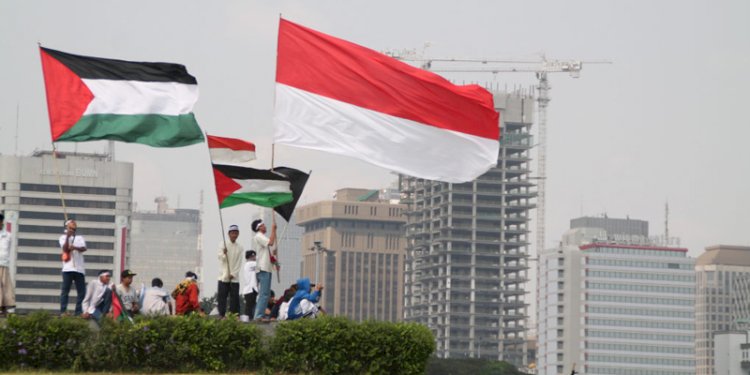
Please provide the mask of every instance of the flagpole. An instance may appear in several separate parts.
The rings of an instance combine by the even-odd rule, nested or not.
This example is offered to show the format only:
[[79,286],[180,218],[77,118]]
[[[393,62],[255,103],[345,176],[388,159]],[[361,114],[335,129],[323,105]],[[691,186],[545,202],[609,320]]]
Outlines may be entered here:
[[62,186],[61,181],[60,172],[57,160],[58,156],[56,146],[54,142],[52,142],[53,156],[53,163],[55,170],[57,178],[58,186],[63,210],[64,218],[64,222],[67,222],[68,218],[66,205]]
[[[216,182],[215,177],[213,173],[213,165],[210,153],[210,149],[208,145],[208,135],[204,130],[203,132],[205,139],[206,149],[208,153],[208,157],[210,168],[212,178],[214,182],[214,191],[216,191]],[[224,230],[224,225],[221,205],[217,197],[217,207],[219,212],[221,231],[223,242],[224,250],[226,250],[226,236]],[[229,276],[231,276],[231,270],[229,264],[229,258],[227,253],[223,253],[226,259],[226,269]],[[230,280],[231,283],[231,277]]]

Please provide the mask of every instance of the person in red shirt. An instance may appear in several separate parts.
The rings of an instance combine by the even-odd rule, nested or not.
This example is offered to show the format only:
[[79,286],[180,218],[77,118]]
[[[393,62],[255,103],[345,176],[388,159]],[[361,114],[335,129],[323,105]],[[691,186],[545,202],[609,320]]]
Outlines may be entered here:
[[200,305],[199,296],[199,289],[197,283],[198,278],[196,274],[190,271],[186,272],[186,278],[178,285],[172,293],[172,297],[174,298],[176,306],[176,315],[187,315],[193,313],[204,315]]

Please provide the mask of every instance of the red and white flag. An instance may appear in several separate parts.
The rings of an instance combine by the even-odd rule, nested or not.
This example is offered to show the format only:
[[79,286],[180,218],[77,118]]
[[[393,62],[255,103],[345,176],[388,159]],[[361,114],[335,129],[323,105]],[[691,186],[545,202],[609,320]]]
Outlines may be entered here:
[[249,162],[256,159],[255,148],[255,144],[239,139],[207,135],[207,140],[212,164],[227,165],[246,167],[250,165]]
[[499,113],[494,109],[492,93],[476,85],[458,86],[435,74],[409,65],[372,50],[281,19],[279,29],[276,86],[275,123],[275,143],[329,152],[357,158],[382,167],[415,177],[448,182],[466,182],[476,178],[497,164],[499,145]]

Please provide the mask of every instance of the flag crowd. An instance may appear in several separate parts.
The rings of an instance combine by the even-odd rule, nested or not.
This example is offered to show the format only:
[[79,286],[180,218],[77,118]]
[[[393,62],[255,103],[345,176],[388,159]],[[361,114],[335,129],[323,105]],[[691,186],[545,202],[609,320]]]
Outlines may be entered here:
[[[362,46],[280,19],[279,23],[273,142],[356,158],[387,169],[420,178],[451,182],[469,182],[496,165],[500,139],[499,114],[494,108],[492,94],[477,85],[458,86],[433,73],[422,70]],[[188,146],[206,141],[221,219],[221,209],[246,203],[271,208],[288,222],[311,174],[296,169],[271,165],[270,169],[256,168],[256,146],[251,141],[207,134],[199,125],[193,110],[199,96],[197,81],[181,63],[139,62],[77,55],[40,46],[52,142],[118,141],[167,148]],[[276,299],[270,292],[271,274],[279,271],[275,217],[269,228],[260,219],[252,222],[253,250],[244,251],[237,241],[240,232],[237,224],[222,229],[223,240],[217,253],[222,268],[218,283],[218,314],[224,318],[228,312],[239,315],[240,297],[244,298],[246,320],[316,316],[322,285],[311,285],[309,279],[301,279]],[[78,223],[65,212],[65,233],[59,239],[63,264],[60,313],[67,314],[68,294],[74,283],[77,291],[75,314],[100,321],[105,316],[128,321],[134,314],[204,314],[199,304],[198,275],[189,271],[171,293],[164,290],[162,281],[156,277],[149,288],[138,291],[131,285],[136,274],[127,268],[120,272],[121,284],[112,285],[113,270],[101,270],[96,279],[86,284],[84,267],[85,239],[76,233]],[[12,313],[15,303],[4,257],[10,252],[10,233],[0,231],[0,292],[3,312]],[[65,197],[60,187],[63,210]]]

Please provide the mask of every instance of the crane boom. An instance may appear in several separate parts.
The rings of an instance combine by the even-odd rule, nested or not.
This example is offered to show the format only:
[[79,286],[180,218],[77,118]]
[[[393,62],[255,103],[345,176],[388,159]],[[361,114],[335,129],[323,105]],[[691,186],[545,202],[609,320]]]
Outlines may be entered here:
[[[385,54],[394,58],[405,61],[419,63],[423,69],[441,73],[530,73],[535,73],[539,83],[537,87],[538,92],[537,99],[538,122],[537,157],[537,206],[536,229],[536,257],[544,250],[546,238],[545,218],[546,214],[546,163],[547,133],[547,108],[550,101],[549,92],[551,88],[547,77],[548,73],[554,73],[567,72],[573,78],[579,78],[584,63],[589,64],[612,64],[607,60],[578,60],[568,59],[562,60],[548,59],[543,54],[540,59],[492,59],[470,58],[425,58],[414,49],[398,52],[386,51]],[[482,64],[478,67],[442,67],[432,66],[436,63],[440,65],[447,64],[462,64],[471,65]],[[425,48],[430,45],[425,44]]]

